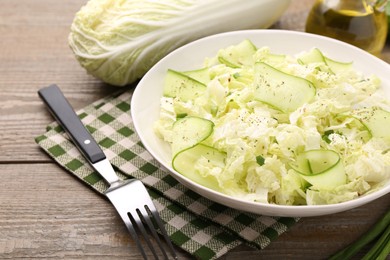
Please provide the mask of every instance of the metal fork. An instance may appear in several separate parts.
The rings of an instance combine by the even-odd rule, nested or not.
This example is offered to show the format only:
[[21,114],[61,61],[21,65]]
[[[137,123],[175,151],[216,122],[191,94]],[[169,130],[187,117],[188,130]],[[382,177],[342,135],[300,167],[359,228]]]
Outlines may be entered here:
[[143,257],[147,259],[145,251],[141,243],[141,238],[145,241],[155,258],[158,259],[156,248],[152,242],[155,241],[163,254],[164,258],[169,259],[169,258],[157,232],[158,229],[165,240],[172,257],[177,260],[175,251],[165,229],[162,221],[145,187],[141,181],[135,179],[125,180],[120,180],[116,174],[112,166],[99,146],[77,116],[73,109],[62,93],[58,86],[54,85],[40,89],[38,93],[53,115],[70,137],[73,142],[92,166],[106,181],[110,185],[105,193],[118,212],[135,242]]

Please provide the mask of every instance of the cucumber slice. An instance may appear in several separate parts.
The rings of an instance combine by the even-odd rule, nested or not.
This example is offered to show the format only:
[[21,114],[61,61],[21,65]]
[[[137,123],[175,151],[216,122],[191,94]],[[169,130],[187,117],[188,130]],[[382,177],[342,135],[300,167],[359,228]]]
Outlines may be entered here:
[[330,190],[341,185],[346,184],[347,179],[342,162],[339,155],[335,151],[329,150],[310,150],[298,155],[295,162],[290,164],[290,167],[296,172],[305,180],[312,185],[314,189],[319,189]]
[[284,54],[272,53],[271,51],[268,47],[264,47],[257,50],[253,57],[255,63],[258,62],[263,62],[268,64],[272,66],[273,64],[278,65],[279,65],[285,62],[287,57],[288,56]]
[[304,104],[310,102],[316,94],[316,90],[313,84],[308,80],[288,74],[274,68],[267,64],[262,62],[259,62],[255,64],[254,76],[255,98],[260,101],[268,104],[275,108],[284,112],[292,112]]
[[212,121],[205,119],[197,117],[186,117],[178,119],[174,124],[172,130],[175,137],[172,143],[172,151],[173,157],[179,152],[188,148],[196,145],[204,140],[212,134],[214,125]]
[[359,120],[362,124],[366,126],[372,137],[382,138],[390,141],[390,112],[384,110],[378,107],[368,107],[370,108],[365,108],[352,111],[351,116]]
[[244,65],[249,66],[254,64],[253,56],[256,52],[257,48],[256,47],[250,40],[246,39],[237,45],[227,47],[227,48],[223,49],[218,52],[218,58],[219,62],[233,68],[239,68],[243,66]]
[[208,69],[210,68],[206,67],[204,68],[199,69],[195,70],[181,72],[185,75],[193,79],[206,85],[211,81]]
[[331,71],[335,74],[339,73],[346,70],[350,70],[352,67],[353,63],[351,62],[342,62],[333,60],[327,57],[325,57],[325,61],[326,63],[329,67]]
[[165,77],[163,92],[163,96],[177,98],[185,102],[194,99],[204,93],[206,89],[206,85],[180,72],[170,69],[169,69]]
[[271,53],[268,55],[266,60],[271,63],[275,63],[276,64],[281,63],[286,59],[286,55],[281,54],[277,54]]
[[311,51],[299,57],[298,61],[302,64],[319,63],[324,63],[329,68],[329,72],[334,74],[343,71],[351,69],[353,64],[352,62],[342,62],[331,59],[327,57],[317,48],[313,48]]
[[298,58],[298,62],[302,64],[319,63],[325,63],[324,55],[322,53],[318,48],[314,48],[309,52],[305,53]]
[[194,146],[180,152],[173,158],[172,164],[174,169],[181,174],[201,185],[212,189],[217,191],[221,191],[219,185],[217,178],[211,175],[203,176],[198,172],[194,166],[199,159],[204,158],[207,160],[209,165],[217,166],[218,167],[223,168],[225,164],[226,153],[221,152],[216,149],[212,147],[201,144],[198,144]]
[[351,131],[351,129],[355,129],[359,131],[358,136],[354,136],[360,140],[365,143],[371,139],[372,137],[371,131],[368,129],[366,125],[362,123],[359,119],[353,116],[351,116],[351,112],[347,112],[349,113],[343,113],[336,115],[335,119],[339,121],[339,123],[341,123],[346,120],[346,127],[337,129],[336,133],[342,134],[347,136]]

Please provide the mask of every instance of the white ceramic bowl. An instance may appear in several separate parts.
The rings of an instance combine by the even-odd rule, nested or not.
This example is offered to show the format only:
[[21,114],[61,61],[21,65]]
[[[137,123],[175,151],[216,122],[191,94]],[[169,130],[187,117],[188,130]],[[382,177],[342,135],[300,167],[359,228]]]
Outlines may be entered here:
[[157,137],[153,130],[153,124],[159,118],[160,100],[162,96],[163,80],[168,68],[179,70],[189,70],[201,67],[205,57],[214,57],[218,50],[233,44],[237,44],[245,39],[250,39],[257,47],[269,46],[273,52],[293,55],[303,51],[307,51],[314,47],[318,47],[330,57],[343,61],[353,61],[356,69],[367,74],[375,74],[382,79],[386,95],[390,98],[390,65],[383,61],[355,47],[336,40],[316,35],[299,32],[279,30],[248,30],[224,33],[204,38],[186,45],[169,54],[154,66],[140,81],[133,94],[131,110],[135,128],[142,142],[146,148],[164,167],[168,169],[173,177],[190,189],[209,199],[224,205],[241,210],[265,215],[299,217],[325,215],[348,210],[360,206],[378,198],[390,192],[390,183],[382,189],[350,201],[337,204],[312,206],[292,206],[276,205],[250,202],[228,196],[202,186],[185,177],[172,169],[171,162],[170,148],[167,144]]

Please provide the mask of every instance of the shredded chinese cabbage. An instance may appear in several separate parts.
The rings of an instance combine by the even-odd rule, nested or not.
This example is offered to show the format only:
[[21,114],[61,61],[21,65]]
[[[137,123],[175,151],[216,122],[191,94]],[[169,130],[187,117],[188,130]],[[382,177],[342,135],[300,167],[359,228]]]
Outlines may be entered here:
[[[184,102],[176,97],[163,97],[162,101],[160,119],[156,122],[155,131],[161,138],[170,143],[175,137],[172,133],[172,126],[179,115],[194,116],[207,119],[215,123],[212,135],[203,142],[226,154],[225,165],[211,165],[200,157],[192,167],[199,170],[203,176],[214,176],[218,181],[218,190],[226,194],[251,201],[285,205],[312,205],[337,203],[353,199],[379,188],[390,180],[390,140],[369,135],[367,129],[349,115],[350,111],[364,107],[380,107],[389,112],[389,102],[382,96],[380,79],[374,75],[365,75],[349,66],[336,72],[330,70],[325,61],[302,63],[302,59],[312,50],[294,55],[272,55],[270,47],[260,47],[253,56],[253,63],[264,62],[288,74],[303,78],[313,83],[316,89],[316,93],[313,99],[291,112],[284,112],[255,98],[255,65],[245,65],[233,68],[219,61],[218,57],[206,58],[203,65],[210,77],[206,91],[195,99]],[[316,149],[332,150],[339,155],[347,179],[346,183],[333,188],[318,188],[304,180],[290,165],[303,152]]]

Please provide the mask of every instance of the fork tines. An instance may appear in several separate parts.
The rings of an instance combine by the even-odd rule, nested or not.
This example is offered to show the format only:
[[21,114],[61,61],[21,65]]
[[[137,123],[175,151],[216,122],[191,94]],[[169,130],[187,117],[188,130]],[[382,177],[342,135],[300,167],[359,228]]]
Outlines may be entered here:
[[[168,255],[166,254],[166,250],[163,246],[163,244],[156,230],[160,231],[168,245],[169,250],[170,250],[173,257],[176,258],[176,255],[172,246],[169,238],[166,232],[163,224],[156,210],[153,205],[145,205],[145,208],[139,208],[130,212],[128,212],[128,216],[133,226],[136,230],[135,235],[141,234],[143,239],[149,247],[155,258],[158,259],[157,253],[150,237],[152,237],[159,247],[165,259],[169,259]],[[145,259],[146,258],[145,253],[142,247],[139,247],[140,250]],[[138,237],[133,239],[140,241]]]
[[[155,259],[159,259],[158,253],[155,248],[159,247],[162,254],[165,259],[169,259],[167,252],[169,250],[174,260],[178,258],[163,223],[144,185],[138,180],[131,180],[131,182],[109,190],[106,194],[112,203],[116,208],[136,244],[144,259],[147,259],[146,253],[141,241],[142,240],[148,245]],[[157,231],[159,231],[163,237],[166,243],[165,247]],[[129,195],[137,195],[137,197],[129,198]],[[132,193],[126,191],[127,188],[132,190]],[[138,194],[133,193],[137,190]],[[126,207],[122,206],[126,203]],[[158,246],[154,245],[157,243]]]

